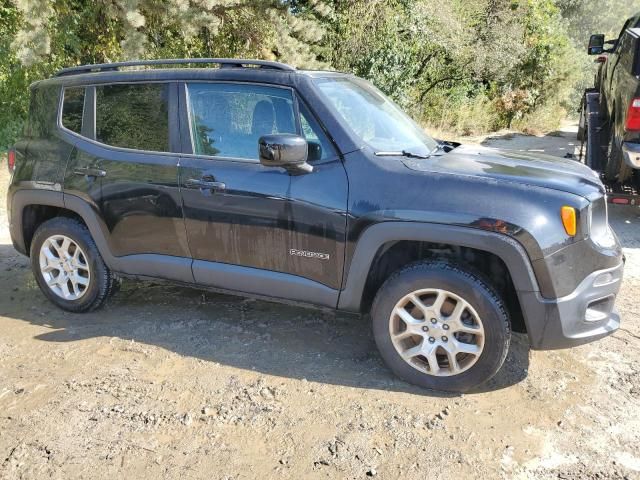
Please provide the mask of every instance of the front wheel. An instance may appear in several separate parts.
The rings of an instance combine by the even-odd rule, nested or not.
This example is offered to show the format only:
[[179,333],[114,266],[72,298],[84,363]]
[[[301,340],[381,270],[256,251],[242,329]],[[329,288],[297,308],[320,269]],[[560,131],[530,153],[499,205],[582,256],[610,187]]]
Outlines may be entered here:
[[476,274],[449,263],[439,262],[421,262],[412,264],[396,273],[386,281],[377,294],[372,307],[373,330],[376,343],[385,362],[396,375],[410,383],[426,388],[449,391],[464,392],[488,380],[495,375],[502,365],[507,354],[510,340],[510,321],[505,307],[498,294]]

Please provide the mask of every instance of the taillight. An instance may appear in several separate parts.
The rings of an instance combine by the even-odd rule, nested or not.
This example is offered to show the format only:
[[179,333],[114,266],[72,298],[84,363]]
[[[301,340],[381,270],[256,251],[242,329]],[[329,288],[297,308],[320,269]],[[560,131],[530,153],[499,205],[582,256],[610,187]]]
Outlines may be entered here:
[[8,168],[12,171],[14,170],[15,166],[16,155],[15,154],[15,150],[9,150],[8,153]]
[[625,128],[626,131],[640,131],[640,98],[636,98],[631,101],[628,112],[627,117]]

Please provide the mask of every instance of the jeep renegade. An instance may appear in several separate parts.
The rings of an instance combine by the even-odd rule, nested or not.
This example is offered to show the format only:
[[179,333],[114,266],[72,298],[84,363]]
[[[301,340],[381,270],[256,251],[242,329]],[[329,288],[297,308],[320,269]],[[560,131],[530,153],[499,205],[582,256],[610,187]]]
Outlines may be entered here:
[[336,72],[302,71],[277,62],[225,59],[189,59],[127,62],[66,68],[51,78],[32,84],[29,118],[23,138],[13,147],[14,171],[8,193],[10,231],[15,249],[30,257],[35,278],[45,296],[62,309],[79,313],[99,308],[114,290],[119,278],[160,279],[237,294],[370,315],[376,344],[389,368],[406,381],[432,389],[465,391],[493,377],[507,356],[511,330],[526,332],[533,349],[556,349],[586,343],[616,331],[620,321],[613,304],[624,273],[621,246],[608,224],[605,190],[596,173],[575,161],[541,155],[508,152],[433,140],[382,93],[360,78]]

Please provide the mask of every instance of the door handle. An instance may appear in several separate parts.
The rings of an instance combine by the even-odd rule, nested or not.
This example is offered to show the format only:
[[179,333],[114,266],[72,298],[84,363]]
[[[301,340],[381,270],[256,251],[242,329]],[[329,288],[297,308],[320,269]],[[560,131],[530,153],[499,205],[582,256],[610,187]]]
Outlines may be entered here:
[[226,189],[226,185],[224,182],[204,180],[202,179],[187,179],[184,185],[188,188],[200,189],[215,190],[222,190]]
[[95,168],[85,167],[81,167],[83,168],[79,168],[75,169],[73,173],[77,175],[85,176],[98,177],[105,177],[107,173],[106,171],[101,169]]

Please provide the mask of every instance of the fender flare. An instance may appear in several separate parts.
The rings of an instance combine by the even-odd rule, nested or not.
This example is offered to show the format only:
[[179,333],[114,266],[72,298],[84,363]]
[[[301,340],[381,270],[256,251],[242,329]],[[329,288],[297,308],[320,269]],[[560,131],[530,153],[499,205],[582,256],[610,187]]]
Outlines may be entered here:
[[21,189],[14,192],[10,188],[7,200],[7,207],[9,218],[9,229],[13,244],[16,250],[24,255],[30,256],[25,243],[23,225],[23,221],[24,209],[31,205],[39,205],[64,208],[64,195],[62,191],[43,189]]
[[112,269],[116,259],[111,253],[108,243],[108,229],[97,213],[93,211],[89,204],[78,197],[64,193],[60,191],[31,189],[23,189],[14,193],[11,202],[11,216],[10,229],[12,238],[17,250],[24,254],[28,255],[24,237],[23,222],[23,213],[25,208],[31,205],[38,205],[62,208],[71,211],[80,216],[88,228],[105,263]]
[[503,234],[467,227],[439,224],[411,222],[385,222],[368,227],[362,234],[357,243],[344,286],[339,298],[338,309],[353,312],[359,312],[366,282],[373,260],[380,247],[387,243],[397,241],[424,241],[472,248],[494,254],[504,262],[510,274],[517,292],[539,292],[539,287],[529,257],[520,243],[513,238]]

